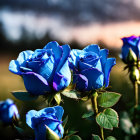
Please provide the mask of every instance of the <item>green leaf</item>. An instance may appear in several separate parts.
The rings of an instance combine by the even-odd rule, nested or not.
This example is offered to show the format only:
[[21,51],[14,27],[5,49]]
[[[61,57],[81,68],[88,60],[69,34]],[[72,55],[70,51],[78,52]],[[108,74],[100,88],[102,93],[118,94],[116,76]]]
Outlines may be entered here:
[[127,112],[123,112],[121,113],[120,122],[120,128],[126,133],[131,135],[135,135],[137,132],[136,128],[134,127],[132,122],[131,121]]
[[61,103],[61,97],[60,93],[57,93],[54,97],[54,98],[58,105]]
[[109,108],[107,109],[106,109],[102,112],[97,115],[96,118],[96,122],[102,127],[107,129],[111,129],[112,131],[113,127],[118,127],[119,119],[118,120],[118,115],[116,111],[110,108]]
[[72,130],[68,132],[67,136],[69,137],[77,133],[79,131],[74,131]]
[[23,136],[25,133],[23,129],[14,125],[14,127],[19,134]]
[[110,136],[105,139],[106,140],[117,140],[115,137],[111,136]]
[[34,100],[38,98],[38,96],[32,95],[28,92],[24,91],[16,91],[12,92],[13,96],[18,99],[22,101],[29,101]]
[[64,129],[68,121],[68,116],[66,116],[66,117],[63,121],[63,125],[62,123]]
[[92,134],[92,136],[93,140],[101,140],[99,136],[97,135]]
[[79,99],[80,97],[79,93],[77,92],[79,91],[73,90],[65,90],[61,92],[63,95],[69,98],[75,99]]
[[46,125],[45,124],[46,128],[46,140],[60,140],[59,136],[52,130]]
[[83,120],[84,119],[87,119],[91,117],[93,117],[94,113],[93,111],[90,111],[82,115]]
[[74,135],[69,138],[67,139],[70,140],[82,140],[78,135]]
[[98,96],[98,104],[99,106],[107,108],[113,106],[117,103],[121,96],[119,93],[111,92],[105,92],[101,94]]

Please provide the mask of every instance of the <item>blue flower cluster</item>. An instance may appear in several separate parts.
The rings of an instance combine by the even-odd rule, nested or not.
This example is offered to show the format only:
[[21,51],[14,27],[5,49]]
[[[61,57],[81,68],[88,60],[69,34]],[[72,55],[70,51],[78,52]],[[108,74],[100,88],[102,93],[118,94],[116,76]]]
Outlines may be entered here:
[[[33,95],[43,95],[52,93],[57,92],[64,89],[64,88],[68,87],[71,81],[71,69],[73,72],[73,82],[76,86],[76,90],[83,91],[88,91],[100,88],[104,86],[108,88],[109,82],[109,78],[111,69],[116,63],[115,58],[108,58],[108,50],[104,49],[100,49],[99,45],[88,45],[85,49],[81,50],[76,49],[70,50],[69,45],[64,45],[60,46],[57,42],[53,41],[48,43],[43,49],[37,49],[34,51],[29,50],[21,52],[16,60],[12,60],[9,65],[9,70],[15,74],[22,76],[26,88],[29,93]],[[64,111],[61,106],[56,106],[54,107],[50,107],[43,109],[39,111],[34,110],[30,110],[26,115],[26,122],[35,132],[35,136],[36,140],[46,140],[46,126],[53,130],[61,139],[63,136],[64,130],[62,126],[62,118]],[[13,115],[12,112],[9,116]],[[7,121],[6,117],[5,118]]]
[[76,85],[76,89],[82,91],[87,91],[100,88],[103,86],[107,87],[109,84],[109,78],[111,69],[116,63],[115,58],[107,58],[108,56],[108,50],[104,49],[100,49],[98,45],[90,45],[85,48],[86,49],[80,50],[74,49],[71,51],[69,46],[68,45],[64,45],[60,46],[57,42],[50,42],[42,49],[38,49],[34,51],[35,52],[29,50],[21,52],[18,57],[17,60],[12,60],[9,65],[9,70],[14,73],[22,76],[23,78],[26,89],[32,94],[36,95],[40,95],[53,92],[58,91],[63,89],[69,85],[71,81],[71,77],[70,66],[74,72],[74,82]]

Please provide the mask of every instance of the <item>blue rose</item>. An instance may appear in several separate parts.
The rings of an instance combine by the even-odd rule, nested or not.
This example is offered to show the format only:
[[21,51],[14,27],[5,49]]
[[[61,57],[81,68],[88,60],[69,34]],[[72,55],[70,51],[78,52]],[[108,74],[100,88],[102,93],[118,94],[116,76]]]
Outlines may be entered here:
[[64,111],[62,107],[60,106],[56,106],[54,107],[50,107],[43,109],[39,111],[32,110],[27,113],[26,116],[26,122],[33,130],[34,128],[36,140],[46,140],[46,126],[47,126],[52,130],[61,138],[63,137],[64,130],[62,126],[62,121],[61,121]]
[[122,59],[126,64],[127,62],[127,57],[130,49],[134,52],[138,59],[140,58],[140,37],[132,36],[128,37],[126,37],[122,38],[123,43],[122,50]]
[[115,58],[107,58],[108,56],[108,50],[106,49],[100,49],[98,45],[90,45],[88,46],[82,50],[74,49],[71,52],[70,60],[69,60],[71,68],[73,69],[73,80],[76,85],[76,89],[80,91],[88,91],[100,88],[105,85],[106,88],[109,84],[109,78],[111,69],[116,63]]
[[50,42],[42,49],[38,49],[34,51],[35,52],[29,50],[21,52],[18,57],[17,60],[12,60],[9,65],[9,70],[14,73],[22,76],[26,88],[31,94],[38,95],[42,95],[48,92],[50,93],[51,92],[58,91],[63,89],[69,85],[71,80],[71,74],[70,69],[68,65],[68,58],[70,54],[70,49],[69,45],[64,45],[60,46],[57,42],[53,41],[54,42]]
[[16,106],[11,99],[7,99],[6,101],[1,101],[0,104],[0,120],[5,123],[8,124],[12,123],[14,115],[18,120],[19,116],[18,110]]

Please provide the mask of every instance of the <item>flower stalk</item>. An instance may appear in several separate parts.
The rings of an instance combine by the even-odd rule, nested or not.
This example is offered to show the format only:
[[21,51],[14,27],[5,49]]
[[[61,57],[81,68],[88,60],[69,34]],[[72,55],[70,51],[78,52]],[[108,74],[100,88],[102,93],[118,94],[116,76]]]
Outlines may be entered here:
[[[98,93],[96,92],[94,92],[91,98],[91,100],[93,111],[95,110],[96,116],[98,113],[98,105],[97,101]],[[101,132],[100,136],[101,134],[101,139],[104,140],[104,136],[103,127],[100,127],[100,134]]]
[[134,88],[135,100],[135,108],[139,107],[138,106],[138,84],[135,80],[134,84]]

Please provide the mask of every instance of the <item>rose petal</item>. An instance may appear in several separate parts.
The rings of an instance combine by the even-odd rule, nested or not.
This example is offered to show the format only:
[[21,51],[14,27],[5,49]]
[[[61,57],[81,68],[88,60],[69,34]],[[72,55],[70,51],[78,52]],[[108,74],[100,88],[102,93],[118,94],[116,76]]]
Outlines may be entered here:
[[62,115],[63,117],[64,112],[63,108],[60,106],[55,106],[54,108],[56,111],[56,113],[55,113],[58,120],[61,121],[62,119]]
[[59,46],[59,44],[55,41],[51,41],[53,42],[49,42],[44,48],[45,49],[52,49],[53,51],[56,63],[58,63],[59,62],[61,57],[62,57],[62,51],[63,53],[62,48],[63,47]]
[[42,115],[42,113],[44,117],[45,115],[48,116],[48,114],[56,116],[55,115],[56,111],[55,110],[53,107],[48,107],[43,109],[42,108],[39,112],[38,110],[38,116]]
[[10,71],[15,74],[21,75],[20,66],[18,61],[16,60],[12,60],[9,65],[9,71]]
[[76,84],[76,89],[80,91],[83,91],[87,89],[88,85],[88,80],[84,75],[80,74],[74,74],[73,77],[73,83]]
[[91,68],[93,68],[92,65],[79,61],[79,73],[83,70]]
[[23,62],[24,63],[25,60],[29,59],[34,52],[30,50],[26,50],[28,51],[24,51],[20,53],[17,59],[17,60],[19,63],[19,65],[23,64],[23,66],[24,66]]
[[24,67],[20,66],[20,71],[23,72],[32,72],[32,69],[31,69]]
[[125,62],[130,48],[131,48],[138,58],[140,55],[140,37],[132,36],[131,36],[129,37],[122,38],[123,42],[122,53],[122,58],[124,61]]
[[33,94],[36,95],[42,95],[46,93],[46,92],[50,92],[51,90],[50,85],[49,87],[48,83],[45,78],[44,78],[40,75],[36,73],[32,72],[26,72],[28,73],[23,73],[23,76],[24,84],[27,90],[28,91]]
[[105,64],[107,60],[108,54],[109,51],[106,49],[101,49],[100,52],[100,57],[101,55],[100,61],[101,59],[102,68],[104,69]]
[[46,140],[46,129],[45,125],[39,124],[35,129],[35,140]]
[[37,111],[35,110],[30,110],[26,115],[26,122],[28,125],[30,127],[34,129],[34,127],[32,125],[32,118],[36,116],[37,115]]
[[104,80],[105,87],[108,87],[109,83],[109,80],[110,72],[112,68],[116,63],[116,59],[114,58],[108,58],[106,64],[105,65],[105,69],[104,73],[105,77],[104,75],[105,81]]
[[84,70],[80,73],[83,75],[88,79],[88,85],[87,89],[88,91],[93,89],[97,89],[102,87],[104,83],[104,76],[103,72],[102,72],[95,68],[92,68]]
[[60,61],[57,67],[56,72],[60,71],[60,70],[65,63],[67,61],[70,54],[70,49],[69,45],[62,45],[63,53]]
[[84,51],[89,52],[94,52],[99,55],[100,51],[100,47],[99,46],[95,44],[92,44],[83,49]]
[[70,67],[73,69],[74,66],[77,67],[79,59],[80,59],[79,56],[81,53],[84,53],[84,51],[76,49],[73,49],[70,54],[69,63],[70,63]]
[[62,68],[61,68],[59,72],[55,73],[53,81],[53,88],[57,91],[61,90],[68,86],[70,84],[71,80],[71,74],[70,69],[68,65],[68,61],[66,61]]

